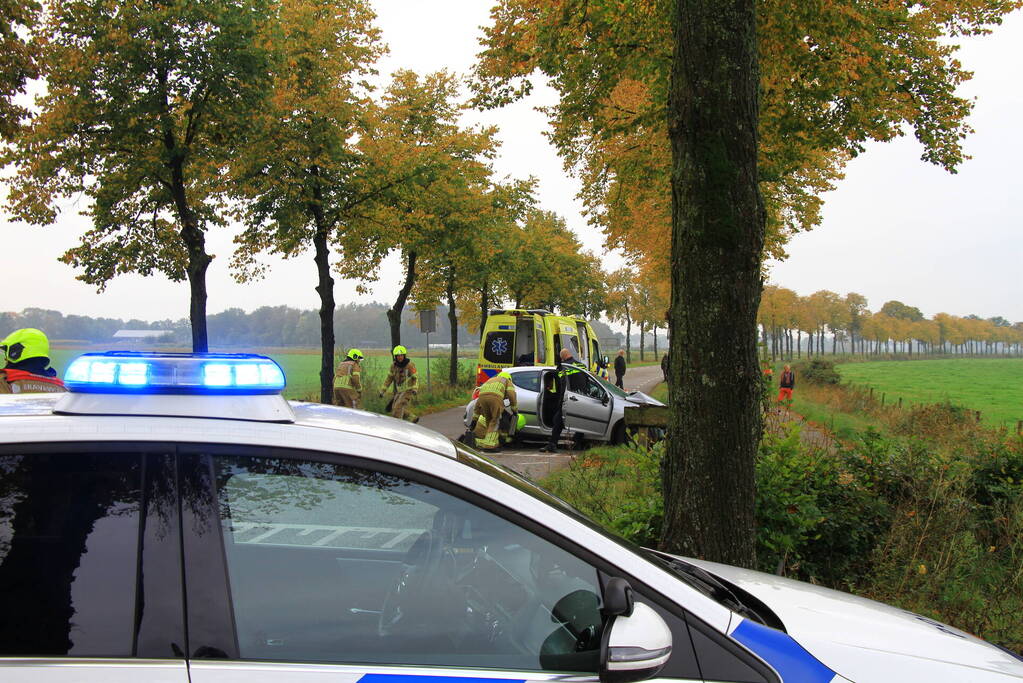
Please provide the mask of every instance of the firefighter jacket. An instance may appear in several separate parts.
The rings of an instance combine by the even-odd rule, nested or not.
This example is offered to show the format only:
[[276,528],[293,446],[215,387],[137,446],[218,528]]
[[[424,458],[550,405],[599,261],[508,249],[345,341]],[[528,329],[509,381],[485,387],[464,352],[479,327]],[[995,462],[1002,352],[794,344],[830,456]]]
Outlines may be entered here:
[[513,411],[517,411],[517,397],[514,385],[512,381],[506,377],[496,376],[485,383],[480,387],[479,392],[480,397],[491,394],[498,396],[503,401],[506,397],[510,403],[510,407]]
[[415,366],[410,359],[406,358],[404,364],[393,363],[383,385],[383,391],[393,384],[395,394],[402,393],[406,391],[416,391],[418,388],[417,371]]
[[0,394],[43,393],[50,393],[65,392],[66,388],[61,380],[54,375],[42,375],[22,370],[8,368],[0,371]]
[[350,389],[361,393],[363,388],[361,380],[361,365],[356,361],[349,359],[339,364],[335,372],[334,388],[341,388]]

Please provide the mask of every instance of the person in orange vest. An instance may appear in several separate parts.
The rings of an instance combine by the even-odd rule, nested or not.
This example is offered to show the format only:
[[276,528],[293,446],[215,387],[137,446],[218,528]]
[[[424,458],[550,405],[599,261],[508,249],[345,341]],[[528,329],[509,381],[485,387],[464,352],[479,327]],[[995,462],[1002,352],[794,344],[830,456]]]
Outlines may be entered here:
[[361,361],[364,357],[360,349],[351,349],[348,353],[345,360],[339,364],[336,370],[333,391],[334,405],[353,408],[360,408],[363,386],[361,380]]
[[23,328],[10,333],[0,344],[0,350],[3,354],[4,366],[0,371],[0,394],[43,393],[65,392],[66,388],[54,369],[49,367],[49,343],[45,334],[36,328]]

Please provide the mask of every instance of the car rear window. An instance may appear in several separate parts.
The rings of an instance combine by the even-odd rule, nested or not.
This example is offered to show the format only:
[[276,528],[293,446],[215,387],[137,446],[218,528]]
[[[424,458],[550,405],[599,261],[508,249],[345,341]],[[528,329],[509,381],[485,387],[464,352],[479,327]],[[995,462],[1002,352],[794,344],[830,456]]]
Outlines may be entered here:
[[540,392],[540,371],[528,371],[526,372],[518,372],[512,373],[512,380],[516,387],[535,392]]

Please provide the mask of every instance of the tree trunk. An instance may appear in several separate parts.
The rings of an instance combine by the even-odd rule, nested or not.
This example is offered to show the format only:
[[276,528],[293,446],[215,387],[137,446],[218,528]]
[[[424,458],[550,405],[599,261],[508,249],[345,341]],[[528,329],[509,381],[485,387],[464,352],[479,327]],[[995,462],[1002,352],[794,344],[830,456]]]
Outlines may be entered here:
[[212,258],[205,250],[205,234],[188,202],[185,185],[182,160],[178,158],[171,166],[171,189],[178,218],[182,226],[179,235],[186,248],[188,257],[186,269],[190,292],[190,304],[189,315],[192,339],[192,349],[194,353],[208,353],[208,339],[206,314],[207,304],[206,274]]
[[417,253],[413,250],[406,253],[406,271],[405,280],[393,307],[386,312],[390,328],[391,344],[392,348],[400,344],[400,332],[401,318],[404,307],[415,281]]
[[759,369],[756,354],[756,318],[763,284],[761,268],[766,219],[757,173],[758,90],[759,88],[754,0],[677,0],[674,18],[675,39],[668,112],[672,157],[672,266],[671,349],[670,407],[664,490],[664,522],[661,546],[671,552],[747,567],[755,565],[754,500],[754,464],[762,428]]
[[645,350],[645,324],[641,322],[640,325],[640,360],[641,364],[644,360]]
[[627,363],[631,364],[631,317],[628,304],[625,309],[627,327],[626,336],[626,359]]
[[450,343],[451,347],[450,354],[448,383],[452,386],[456,385],[458,380],[458,319],[455,304],[454,281],[454,269],[452,266],[449,270],[446,286],[446,292],[448,308],[448,317],[450,329]]
[[334,316],[335,304],[333,288],[334,281],[330,273],[328,238],[328,230],[322,210],[319,188],[317,188],[315,201],[310,207],[316,229],[313,239],[314,249],[314,256],[318,277],[318,283],[315,289],[320,298],[320,307],[319,311],[321,347],[320,388],[320,402],[326,404],[333,403],[334,352],[335,348]]
[[489,312],[489,307],[490,303],[489,298],[489,280],[484,280],[480,293],[480,322],[479,333],[482,340]]
[[658,354],[658,346],[657,327],[655,326],[652,331],[653,333],[653,344],[654,360],[657,361],[659,357]]

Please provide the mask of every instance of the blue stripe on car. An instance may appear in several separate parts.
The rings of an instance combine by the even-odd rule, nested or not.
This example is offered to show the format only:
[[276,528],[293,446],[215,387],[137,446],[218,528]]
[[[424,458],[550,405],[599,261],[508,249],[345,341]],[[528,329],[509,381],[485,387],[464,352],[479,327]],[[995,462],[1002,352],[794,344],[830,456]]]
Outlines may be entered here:
[[836,674],[809,653],[787,634],[746,619],[731,634],[733,638],[744,645],[773,667],[780,675],[784,683],[828,683],[834,679]]
[[504,683],[525,683],[524,679],[483,678],[463,677],[420,675],[388,674],[366,674],[359,679],[359,683],[493,683],[497,682]]

